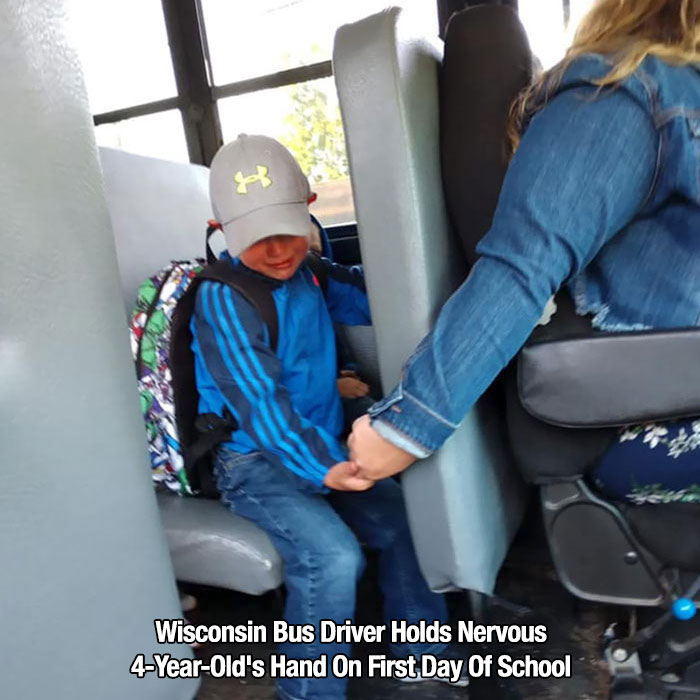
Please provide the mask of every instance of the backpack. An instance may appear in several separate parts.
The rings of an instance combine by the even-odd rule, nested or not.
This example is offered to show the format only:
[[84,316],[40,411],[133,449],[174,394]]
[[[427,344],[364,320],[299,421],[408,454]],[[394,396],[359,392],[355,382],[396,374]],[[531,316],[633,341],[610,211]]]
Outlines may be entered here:
[[[213,414],[199,414],[190,324],[199,285],[206,280],[220,282],[233,288],[252,304],[267,327],[272,350],[276,351],[278,336],[278,317],[272,293],[275,285],[231,265],[227,260],[218,261],[209,244],[209,237],[220,227],[211,221],[207,231],[207,258],[172,262],[141,284],[130,324],[131,347],[135,362],[142,414],[144,418],[153,480],[159,486],[183,495],[218,498],[211,467],[211,459],[216,446],[227,439],[238,425],[227,408],[224,417]],[[310,253],[306,260],[325,296],[329,285],[326,269],[318,255]]]

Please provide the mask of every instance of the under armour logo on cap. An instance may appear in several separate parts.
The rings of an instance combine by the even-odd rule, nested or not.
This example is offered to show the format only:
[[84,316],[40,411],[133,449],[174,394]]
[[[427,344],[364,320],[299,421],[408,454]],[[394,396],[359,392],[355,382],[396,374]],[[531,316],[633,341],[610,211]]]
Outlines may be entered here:
[[268,176],[269,171],[268,166],[256,165],[257,174],[246,176],[243,175],[242,171],[238,171],[234,177],[234,181],[238,184],[236,192],[241,195],[249,194],[247,186],[259,181],[262,187],[266,188],[272,185],[272,181]]
[[219,149],[211,164],[209,186],[213,212],[217,221],[221,222],[229,253],[234,257],[256,242],[266,237],[277,235],[308,236],[312,227],[307,205],[312,193],[307,179],[291,152],[276,140],[266,136],[241,134],[238,138]]

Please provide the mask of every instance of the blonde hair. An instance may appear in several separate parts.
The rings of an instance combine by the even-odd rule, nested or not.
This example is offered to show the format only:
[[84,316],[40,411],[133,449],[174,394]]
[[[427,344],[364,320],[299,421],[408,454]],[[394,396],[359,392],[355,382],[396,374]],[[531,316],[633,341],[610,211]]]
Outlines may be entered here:
[[539,77],[516,98],[510,109],[507,132],[512,154],[518,146],[523,127],[536,111],[542,108],[558,85],[568,65],[579,56],[590,53],[603,54],[609,57],[613,66],[608,74],[593,83],[601,87],[622,81],[635,71],[647,56],[653,55],[675,65],[683,65],[700,61],[700,0],[597,0],[592,8],[582,20],[577,30],[572,44],[559,64]]

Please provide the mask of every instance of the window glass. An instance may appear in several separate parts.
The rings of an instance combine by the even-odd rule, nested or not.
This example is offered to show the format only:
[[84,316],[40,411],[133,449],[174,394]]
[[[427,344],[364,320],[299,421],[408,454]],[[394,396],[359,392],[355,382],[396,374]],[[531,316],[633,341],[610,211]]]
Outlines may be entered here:
[[564,24],[563,0],[519,0],[518,5],[520,17],[527,33],[531,48],[533,52],[541,62],[544,69],[550,68],[562,59],[573,38],[576,27],[581,19],[592,6],[595,0],[570,0],[570,20],[567,28]]
[[116,3],[97,0],[67,0],[67,30],[79,54],[84,72],[92,113],[97,114],[175,96],[177,92],[169,49],[161,0],[120,0]]
[[570,22],[569,33],[573,38],[573,33],[582,18],[593,6],[596,0],[570,0]]
[[188,153],[180,110],[172,110],[135,118],[96,127],[96,137],[98,145],[119,149],[142,155],[180,162],[189,162]]
[[[202,0],[202,5],[215,85],[221,85],[330,59],[335,31],[341,25],[378,12],[391,3],[386,0],[354,0],[350,2],[323,0],[257,0],[253,2],[233,2],[229,0]],[[436,0],[404,0],[400,3],[422,32],[438,36],[437,4]]]
[[226,142],[233,140],[241,133],[263,134],[277,139],[290,149],[309,179],[318,199],[311,209],[325,226],[355,220],[344,136],[335,86],[332,77],[223,99],[218,103],[223,135]]

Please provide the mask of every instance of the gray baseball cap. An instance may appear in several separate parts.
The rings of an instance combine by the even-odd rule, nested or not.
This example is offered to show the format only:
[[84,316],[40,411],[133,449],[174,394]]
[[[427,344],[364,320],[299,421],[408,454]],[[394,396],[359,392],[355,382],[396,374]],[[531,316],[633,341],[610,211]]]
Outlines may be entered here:
[[229,254],[236,256],[261,239],[275,235],[309,236],[311,227],[308,204],[311,193],[309,182],[292,154],[279,142],[266,136],[240,134],[237,139],[221,147],[211,163],[209,184],[211,203],[215,217],[222,225]]

